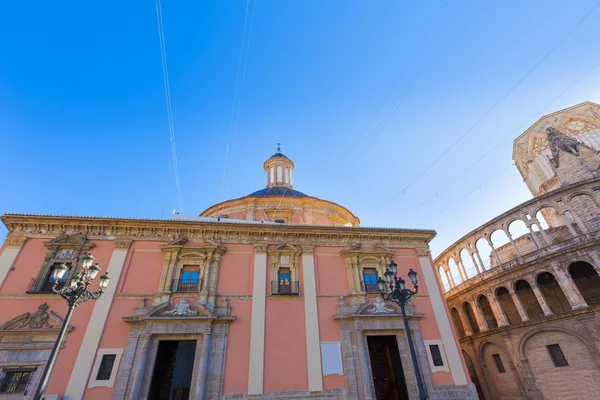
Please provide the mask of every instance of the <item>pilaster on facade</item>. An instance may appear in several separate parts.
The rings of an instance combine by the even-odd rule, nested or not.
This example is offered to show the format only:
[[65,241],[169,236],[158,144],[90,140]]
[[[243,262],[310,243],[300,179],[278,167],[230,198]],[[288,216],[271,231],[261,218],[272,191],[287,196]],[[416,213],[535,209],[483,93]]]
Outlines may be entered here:
[[4,281],[20,251],[27,239],[27,236],[10,235],[10,233],[6,238],[3,251],[0,255],[0,287],[4,282]]
[[508,290],[512,300],[514,303],[516,307],[520,317],[522,321],[528,321],[529,317],[522,303],[520,298],[516,293],[512,287],[511,285]]
[[589,307],[573,281],[569,275],[558,265],[554,264],[551,268],[559,285],[563,291],[573,310]]
[[540,305],[545,316],[548,316],[553,314],[550,307],[547,302],[540,289],[536,282],[532,279],[530,285],[534,293],[537,300]]

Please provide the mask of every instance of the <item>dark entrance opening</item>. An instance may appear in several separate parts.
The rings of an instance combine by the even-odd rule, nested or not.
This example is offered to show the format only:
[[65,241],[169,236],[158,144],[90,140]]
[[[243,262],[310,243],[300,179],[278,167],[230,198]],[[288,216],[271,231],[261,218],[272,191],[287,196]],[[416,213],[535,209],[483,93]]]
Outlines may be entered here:
[[397,341],[395,336],[368,336],[367,340],[374,386],[377,400],[409,400],[408,393],[402,367]]
[[151,383],[149,396],[149,400],[188,400],[190,396],[191,380],[195,354],[196,340],[189,340],[187,341],[160,341]]

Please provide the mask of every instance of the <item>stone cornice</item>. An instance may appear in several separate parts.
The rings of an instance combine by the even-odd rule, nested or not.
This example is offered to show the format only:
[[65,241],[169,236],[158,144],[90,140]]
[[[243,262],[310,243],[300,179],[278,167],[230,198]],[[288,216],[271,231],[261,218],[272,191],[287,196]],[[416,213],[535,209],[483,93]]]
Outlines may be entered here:
[[158,241],[170,241],[180,235],[185,235],[189,240],[200,241],[204,238],[213,238],[222,243],[294,243],[300,245],[324,245],[347,246],[351,243],[380,244],[391,247],[425,248],[436,235],[434,230],[420,230],[387,228],[349,227],[279,224],[231,223],[178,220],[163,220],[99,217],[60,216],[21,214],[4,214],[1,218],[9,232],[7,241],[13,238],[52,238],[64,234],[86,234],[90,240],[103,240],[126,239]]

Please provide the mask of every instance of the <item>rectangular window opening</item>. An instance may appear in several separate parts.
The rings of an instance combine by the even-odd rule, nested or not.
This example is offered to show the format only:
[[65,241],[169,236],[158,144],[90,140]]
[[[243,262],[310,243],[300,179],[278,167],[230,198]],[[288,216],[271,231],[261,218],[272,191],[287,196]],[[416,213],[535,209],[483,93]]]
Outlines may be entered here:
[[430,351],[432,358],[434,367],[435,366],[444,366],[443,360],[439,346],[440,345],[429,345]]
[[116,358],[116,354],[104,354],[101,361],[100,366],[98,370],[96,380],[108,380],[110,379],[113,368]]
[[25,369],[3,369],[4,376],[1,383],[0,388],[0,393],[16,393],[25,392],[28,384],[35,369],[36,368],[29,368]]
[[363,277],[365,288],[365,292],[370,293],[378,293],[379,291],[377,280],[377,273],[376,269],[372,268],[364,268],[363,271]]
[[548,350],[551,359],[555,367],[564,367],[569,366],[569,365],[561,349],[559,344],[552,344],[546,346]]
[[499,373],[505,373],[505,369],[502,362],[501,358],[499,354],[492,354],[492,359],[493,357],[494,362]]

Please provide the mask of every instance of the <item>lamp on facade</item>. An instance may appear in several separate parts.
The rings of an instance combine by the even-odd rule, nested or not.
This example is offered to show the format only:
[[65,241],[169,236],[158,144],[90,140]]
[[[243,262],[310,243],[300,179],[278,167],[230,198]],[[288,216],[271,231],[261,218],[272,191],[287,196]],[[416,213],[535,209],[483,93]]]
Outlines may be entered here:
[[419,400],[425,400],[428,398],[424,387],[411,333],[407,317],[405,308],[408,301],[412,296],[418,293],[418,284],[417,273],[411,269],[408,273],[409,278],[414,287],[414,290],[407,289],[405,280],[401,277],[397,277],[397,264],[391,260],[388,269],[384,272],[385,279],[378,277],[378,286],[380,290],[382,298],[387,301],[391,301],[399,305],[401,309],[412,360],[416,376],[419,395]]
[[80,263],[81,270],[72,277],[68,285],[59,286],[59,284],[69,270],[67,265],[61,264],[56,267],[53,272],[52,277],[54,283],[52,289],[56,293],[66,300],[69,308],[47,363],[45,367],[39,384],[33,397],[34,400],[41,400],[44,392],[47,386],[60,349],[60,345],[63,340],[74,308],[83,303],[89,300],[95,300],[99,298],[107,287],[111,279],[107,272],[100,277],[99,286],[100,290],[96,292],[88,290],[88,287],[101,270],[91,254],[86,254],[82,259]]

